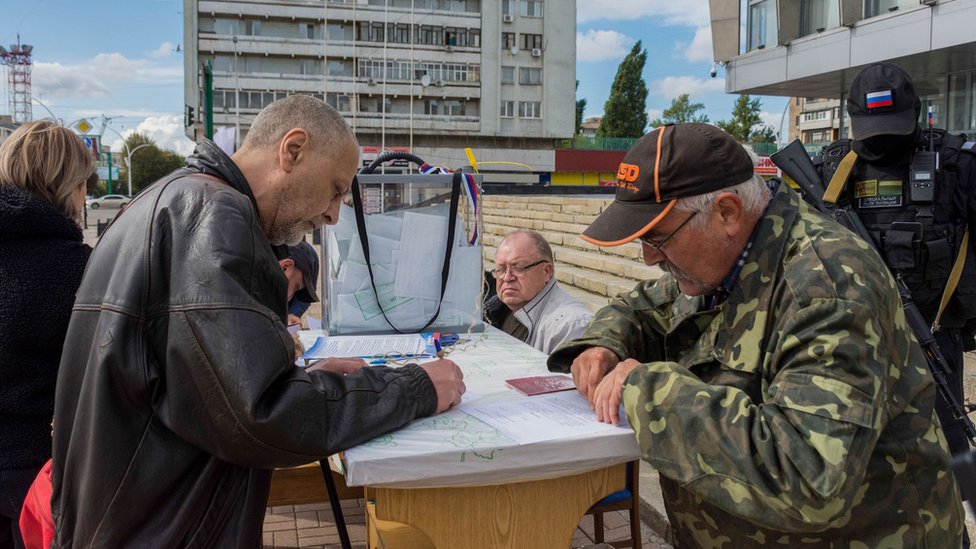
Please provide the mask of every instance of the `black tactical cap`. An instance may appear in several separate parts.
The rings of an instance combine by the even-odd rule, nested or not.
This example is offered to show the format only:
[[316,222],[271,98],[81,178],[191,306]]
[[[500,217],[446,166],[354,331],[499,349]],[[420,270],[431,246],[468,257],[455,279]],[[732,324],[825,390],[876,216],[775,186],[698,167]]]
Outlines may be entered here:
[[319,263],[317,255],[311,245],[306,242],[302,242],[297,245],[292,246],[288,246],[289,258],[293,260],[295,267],[301,272],[304,283],[304,288],[296,292],[293,296],[306,303],[313,303],[319,301],[316,291],[316,282],[319,270]]
[[615,200],[592,223],[581,235],[584,240],[602,246],[617,246],[632,241],[659,223],[673,208],[678,198],[700,195],[745,182],[754,174],[753,160],[742,146],[721,129],[708,124],[687,123],[660,127],[642,137],[628,152],[618,168]]
[[854,139],[861,140],[880,135],[908,135],[915,131],[921,107],[921,103],[910,77],[899,67],[890,63],[884,62],[870,65],[861,71],[851,84],[847,103],[847,107]]

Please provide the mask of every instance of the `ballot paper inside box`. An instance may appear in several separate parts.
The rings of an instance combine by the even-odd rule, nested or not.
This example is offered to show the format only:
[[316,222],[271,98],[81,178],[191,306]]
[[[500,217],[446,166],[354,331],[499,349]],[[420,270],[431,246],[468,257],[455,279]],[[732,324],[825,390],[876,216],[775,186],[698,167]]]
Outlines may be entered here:
[[[358,175],[364,224],[368,241],[370,273],[359,234],[359,227],[352,203],[342,205],[337,225],[323,228],[322,244],[324,263],[323,273],[325,292],[323,307],[325,325],[331,334],[415,332],[437,330],[462,331],[482,329],[482,285],[484,280],[481,243],[480,176],[469,174],[460,179],[457,213],[452,220],[450,213],[454,176],[450,174],[426,175]],[[446,287],[441,298],[444,262],[450,223],[455,225]],[[436,314],[433,324],[423,327]]]

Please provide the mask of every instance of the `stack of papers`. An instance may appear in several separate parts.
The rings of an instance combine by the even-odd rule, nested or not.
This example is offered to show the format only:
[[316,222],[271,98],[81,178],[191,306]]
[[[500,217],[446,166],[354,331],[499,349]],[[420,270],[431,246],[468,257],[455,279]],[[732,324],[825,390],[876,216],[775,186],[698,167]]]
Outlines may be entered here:
[[427,341],[417,333],[406,335],[372,335],[350,336],[319,336],[311,347],[302,355],[301,359],[307,362],[329,358],[388,358],[392,359],[429,357],[427,350]]

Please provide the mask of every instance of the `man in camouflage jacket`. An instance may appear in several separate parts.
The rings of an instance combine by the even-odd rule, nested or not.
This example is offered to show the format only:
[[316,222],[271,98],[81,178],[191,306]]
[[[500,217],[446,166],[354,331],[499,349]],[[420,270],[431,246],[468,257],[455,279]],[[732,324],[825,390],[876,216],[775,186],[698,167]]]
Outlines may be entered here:
[[[550,370],[570,371],[602,421],[616,421],[620,401],[637,436],[643,458],[659,472],[666,506],[678,547],[959,547],[963,528],[961,500],[949,466],[945,439],[934,412],[935,387],[919,347],[909,332],[893,280],[878,255],[848,231],[810,209],[789,186],[781,185],[754,208],[742,205],[754,184],[751,160],[741,147],[717,128],[699,124],[661,127],[639,141],[620,165],[616,202],[587,229],[583,238],[608,246],[641,238],[646,263],[660,265],[668,274],[655,282],[643,282],[599,312],[581,338],[560,346],[549,359]],[[711,198],[686,207],[678,199],[711,194]],[[696,215],[701,223],[683,228]]]

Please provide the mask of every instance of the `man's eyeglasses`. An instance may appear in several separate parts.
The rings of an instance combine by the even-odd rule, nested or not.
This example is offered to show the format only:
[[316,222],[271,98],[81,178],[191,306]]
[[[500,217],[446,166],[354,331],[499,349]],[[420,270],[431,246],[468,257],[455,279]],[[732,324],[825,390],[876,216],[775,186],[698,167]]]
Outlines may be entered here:
[[516,276],[519,276],[523,274],[528,270],[536,266],[548,261],[544,259],[539,260],[526,266],[513,265],[503,266],[496,266],[492,272],[495,277],[498,278],[504,277],[509,272]]
[[644,236],[638,237],[638,239],[641,243],[650,247],[656,251],[660,252],[662,247],[683,227],[699,212],[694,210],[690,215],[665,237],[661,240],[654,240]]

